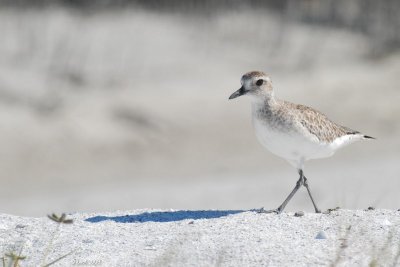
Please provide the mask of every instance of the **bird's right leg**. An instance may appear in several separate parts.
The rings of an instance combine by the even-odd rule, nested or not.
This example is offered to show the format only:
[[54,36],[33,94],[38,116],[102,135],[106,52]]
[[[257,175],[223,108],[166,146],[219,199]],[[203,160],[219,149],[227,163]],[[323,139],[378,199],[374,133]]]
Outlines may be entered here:
[[263,208],[258,212],[262,213],[275,213],[280,214],[284,209],[288,203],[292,198],[298,190],[304,183],[304,176],[302,175],[300,175],[300,177],[298,181],[297,180],[296,185],[294,188],[288,196],[284,201],[277,209],[271,210],[264,210]]
[[303,179],[303,184],[306,188],[313,205],[316,213],[321,213],[321,211],[317,206],[315,202],[313,197],[312,196],[308,183],[307,179],[304,175],[303,171],[300,168],[299,173],[301,177],[302,175]]

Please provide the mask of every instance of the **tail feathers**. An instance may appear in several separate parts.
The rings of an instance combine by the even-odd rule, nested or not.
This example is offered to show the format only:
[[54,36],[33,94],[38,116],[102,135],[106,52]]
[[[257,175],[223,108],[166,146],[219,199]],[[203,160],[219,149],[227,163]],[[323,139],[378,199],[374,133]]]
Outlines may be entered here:
[[373,137],[367,135],[363,135],[363,138],[366,139],[375,139],[377,138]]
[[347,134],[351,135],[355,135],[363,137],[361,138],[363,139],[376,139],[376,138],[371,136],[365,135],[359,132],[360,131],[356,131],[349,129],[348,130],[350,131],[347,131]]

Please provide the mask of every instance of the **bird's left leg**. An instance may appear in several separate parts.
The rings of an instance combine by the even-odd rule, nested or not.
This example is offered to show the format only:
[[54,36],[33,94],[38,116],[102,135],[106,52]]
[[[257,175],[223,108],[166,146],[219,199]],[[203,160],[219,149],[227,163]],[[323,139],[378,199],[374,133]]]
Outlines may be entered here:
[[306,188],[307,190],[313,205],[316,213],[321,213],[321,211],[317,206],[313,198],[309,187],[307,178],[305,177],[302,169],[299,170],[300,177],[303,177],[303,184]]
[[271,210],[264,210],[264,208],[262,208],[257,212],[261,213],[275,213],[279,214],[282,213],[282,212],[288,203],[296,193],[301,186],[302,185],[304,184],[304,177],[302,176],[300,176],[298,182],[297,180],[296,185],[289,195],[284,201],[277,209]]

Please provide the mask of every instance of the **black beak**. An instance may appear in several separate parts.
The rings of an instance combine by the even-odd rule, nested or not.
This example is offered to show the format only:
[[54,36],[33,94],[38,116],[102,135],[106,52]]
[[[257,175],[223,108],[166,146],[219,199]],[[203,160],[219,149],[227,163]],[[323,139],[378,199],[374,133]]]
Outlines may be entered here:
[[240,96],[244,95],[246,91],[245,90],[243,86],[242,87],[233,93],[229,98],[229,99],[233,99]]

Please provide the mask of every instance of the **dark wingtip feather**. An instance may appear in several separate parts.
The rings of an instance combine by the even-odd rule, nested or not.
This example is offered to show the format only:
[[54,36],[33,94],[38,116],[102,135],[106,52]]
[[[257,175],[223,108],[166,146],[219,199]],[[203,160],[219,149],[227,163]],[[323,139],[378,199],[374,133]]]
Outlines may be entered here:
[[377,139],[375,137],[371,137],[371,136],[364,135],[363,138],[368,139]]

